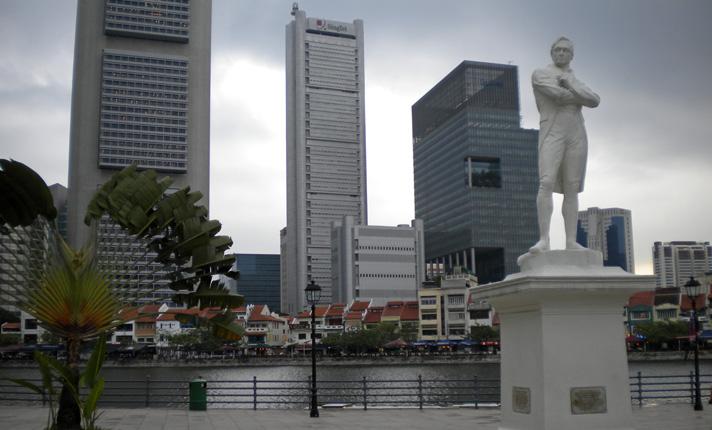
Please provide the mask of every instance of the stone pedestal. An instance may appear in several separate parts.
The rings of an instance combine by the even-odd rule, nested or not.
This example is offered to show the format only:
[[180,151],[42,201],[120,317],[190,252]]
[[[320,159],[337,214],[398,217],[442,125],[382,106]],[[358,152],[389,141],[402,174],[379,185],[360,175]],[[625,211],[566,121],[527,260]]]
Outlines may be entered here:
[[654,289],[654,276],[634,276],[619,268],[603,267],[600,252],[587,250],[551,251],[535,254],[526,254],[518,259],[522,272],[509,276],[503,281],[478,287],[473,293],[473,298],[489,300],[499,314],[501,339],[501,393],[502,413],[501,430],[605,430],[632,430],[632,414],[623,321],[623,308],[629,296],[638,291]]

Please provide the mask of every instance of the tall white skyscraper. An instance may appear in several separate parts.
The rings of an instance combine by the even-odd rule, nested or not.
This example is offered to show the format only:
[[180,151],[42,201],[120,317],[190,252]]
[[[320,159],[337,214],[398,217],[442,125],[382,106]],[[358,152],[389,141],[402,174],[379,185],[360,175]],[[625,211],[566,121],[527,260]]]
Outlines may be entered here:
[[[210,105],[211,0],[165,0],[146,2],[119,0],[79,0],[77,9],[70,135],[68,217],[67,221],[69,241],[75,247],[83,246],[90,233],[83,221],[88,203],[99,186],[105,182],[118,170],[135,163],[141,168],[150,168],[173,178],[173,188],[189,186],[205,195],[200,203],[207,206],[209,193]],[[133,249],[131,243],[115,225],[103,220],[98,231],[100,264],[103,259],[114,263],[146,249]],[[123,274],[123,282],[152,288],[153,270],[149,265],[140,265]]]
[[655,242],[652,249],[653,253],[654,273],[656,277],[656,288],[682,288],[691,276],[700,278],[712,270],[712,247],[709,242],[678,241],[670,242]]
[[605,266],[617,266],[631,273],[635,272],[632,232],[632,218],[630,210],[618,208],[604,208],[592,207],[578,213],[577,236],[577,242],[585,247],[602,252]]
[[304,290],[309,281],[313,280],[322,287],[322,302],[332,302],[331,276],[330,225],[348,215],[353,216],[357,224],[367,224],[364,91],[363,23],[360,19],[349,23],[309,17],[295,6],[292,12],[294,19],[286,27],[287,157],[287,223],[283,249],[286,275],[281,290],[282,311],[294,314],[304,307]]

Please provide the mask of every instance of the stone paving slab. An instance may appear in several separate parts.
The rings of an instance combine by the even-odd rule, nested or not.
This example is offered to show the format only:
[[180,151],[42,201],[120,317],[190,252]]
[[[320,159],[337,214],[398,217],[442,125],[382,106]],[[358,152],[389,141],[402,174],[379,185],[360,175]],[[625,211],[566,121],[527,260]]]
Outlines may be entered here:
[[[282,430],[317,429],[332,430],[336,429],[353,430],[375,429],[384,430],[415,430],[462,429],[497,430],[500,418],[500,409],[449,408],[435,409],[370,409],[366,411],[358,409],[332,409],[320,410],[320,418],[310,418],[308,410],[256,410],[214,409],[203,412],[182,410],[145,408],[119,409],[104,409],[98,425],[107,430]],[[694,411],[689,404],[670,404],[632,408],[637,430],[712,430],[712,405],[706,407],[704,411]],[[41,430],[46,422],[46,408],[26,406],[0,406],[0,429],[17,430]]]

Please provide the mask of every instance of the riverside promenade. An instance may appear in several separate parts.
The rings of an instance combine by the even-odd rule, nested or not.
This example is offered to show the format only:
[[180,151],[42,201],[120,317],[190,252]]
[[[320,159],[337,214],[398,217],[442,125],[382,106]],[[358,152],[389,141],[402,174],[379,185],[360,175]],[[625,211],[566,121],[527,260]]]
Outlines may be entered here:
[[[500,415],[499,408],[484,409],[462,408],[404,409],[321,409],[319,418],[309,418],[309,410],[264,410],[212,409],[204,412],[170,409],[134,408],[130,409],[102,409],[103,413],[97,424],[104,430],[246,430],[301,429],[350,430],[377,429],[381,430],[402,429],[415,430],[454,429],[498,430]],[[640,408],[633,407],[634,424],[636,430],[712,430],[712,406],[705,405],[705,411],[695,412],[689,404],[666,404]],[[35,430],[43,428],[47,417],[47,410],[40,407],[14,406],[0,406],[0,428],[14,430]]]

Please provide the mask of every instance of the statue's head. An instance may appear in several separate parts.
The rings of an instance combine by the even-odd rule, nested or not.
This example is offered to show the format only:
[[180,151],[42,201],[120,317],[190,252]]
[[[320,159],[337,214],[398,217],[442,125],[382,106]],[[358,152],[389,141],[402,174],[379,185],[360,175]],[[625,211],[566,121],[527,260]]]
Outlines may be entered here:
[[567,67],[572,60],[574,56],[574,48],[573,44],[571,40],[567,38],[562,36],[560,37],[552,44],[550,53],[553,61],[556,66],[561,67]]

